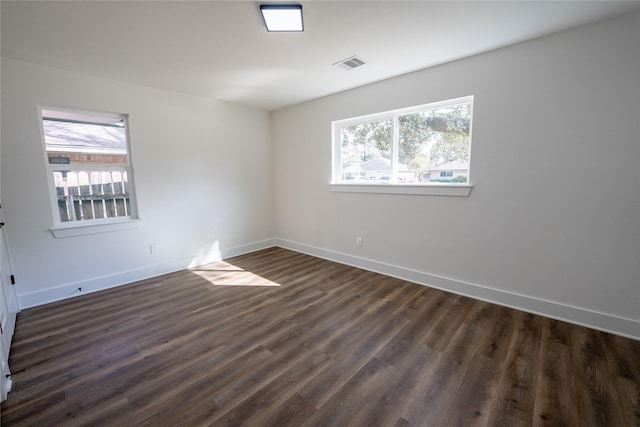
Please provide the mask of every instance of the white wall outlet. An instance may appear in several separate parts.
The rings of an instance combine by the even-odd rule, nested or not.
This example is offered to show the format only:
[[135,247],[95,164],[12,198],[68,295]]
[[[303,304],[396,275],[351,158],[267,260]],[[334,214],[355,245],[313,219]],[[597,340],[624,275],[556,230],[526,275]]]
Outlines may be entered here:
[[154,242],[155,243],[150,243],[149,248],[150,250],[150,254],[155,254],[159,252],[158,244]]
[[362,247],[362,237],[358,236],[356,239],[356,246],[358,247]]

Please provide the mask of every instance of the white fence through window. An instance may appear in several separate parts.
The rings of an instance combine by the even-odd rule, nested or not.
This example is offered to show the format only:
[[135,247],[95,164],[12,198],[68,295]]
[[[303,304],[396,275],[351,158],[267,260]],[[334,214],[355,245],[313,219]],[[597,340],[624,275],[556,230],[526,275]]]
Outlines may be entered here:
[[78,171],[55,169],[53,175],[56,189],[59,212],[61,222],[88,220],[105,218],[126,217],[131,213],[129,185],[126,170],[94,170]]

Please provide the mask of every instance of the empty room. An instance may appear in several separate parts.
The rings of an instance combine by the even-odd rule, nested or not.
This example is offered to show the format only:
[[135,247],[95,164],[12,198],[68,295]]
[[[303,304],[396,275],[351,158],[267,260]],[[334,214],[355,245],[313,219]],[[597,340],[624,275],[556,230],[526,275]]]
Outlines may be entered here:
[[0,423],[4,426],[640,426],[640,1],[1,1],[0,245]]

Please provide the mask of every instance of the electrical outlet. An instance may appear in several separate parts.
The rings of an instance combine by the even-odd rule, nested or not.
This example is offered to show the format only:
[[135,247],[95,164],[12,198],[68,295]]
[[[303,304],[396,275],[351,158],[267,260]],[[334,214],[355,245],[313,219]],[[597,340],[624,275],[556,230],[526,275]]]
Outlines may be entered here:
[[358,236],[356,239],[356,246],[358,247],[362,247],[362,237]]
[[149,247],[150,251],[150,254],[157,254],[159,251],[158,244],[156,243],[150,243]]

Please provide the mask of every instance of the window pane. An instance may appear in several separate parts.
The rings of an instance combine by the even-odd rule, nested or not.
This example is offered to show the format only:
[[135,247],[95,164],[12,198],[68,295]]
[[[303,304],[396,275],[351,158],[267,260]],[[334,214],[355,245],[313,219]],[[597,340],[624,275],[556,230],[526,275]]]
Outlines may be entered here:
[[368,117],[361,117],[333,122],[334,163],[332,180],[336,183],[347,181],[388,182],[396,184],[467,183],[469,178],[471,120],[473,97],[469,97],[375,114]]
[[[71,164],[124,165],[128,164],[124,121],[113,119],[114,123],[98,123],[75,121],[67,121],[59,119],[46,118],[46,115],[43,119],[43,128],[47,154],[50,164]],[[87,116],[87,121],[93,118],[91,116]]]
[[126,114],[113,113],[86,112],[75,110],[57,110],[45,108],[41,109],[43,136],[47,157],[48,171],[53,175],[51,196],[53,205],[57,205],[58,213],[54,213],[54,224],[124,217],[135,218],[135,200],[130,200],[130,194],[134,193],[132,172],[128,150]]
[[391,176],[391,156],[393,133],[393,122],[389,120],[375,121],[352,126],[341,127],[341,143],[342,163],[341,174],[342,180],[365,180],[369,181],[382,180],[389,180]]
[[53,173],[56,190],[58,209],[61,222],[129,216],[131,211],[127,174],[126,170],[108,171],[76,171],[56,169]]
[[468,178],[470,146],[470,139],[471,103],[442,107],[399,116],[398,151],[398,175],[399,181],[410,182],[467,182]]

